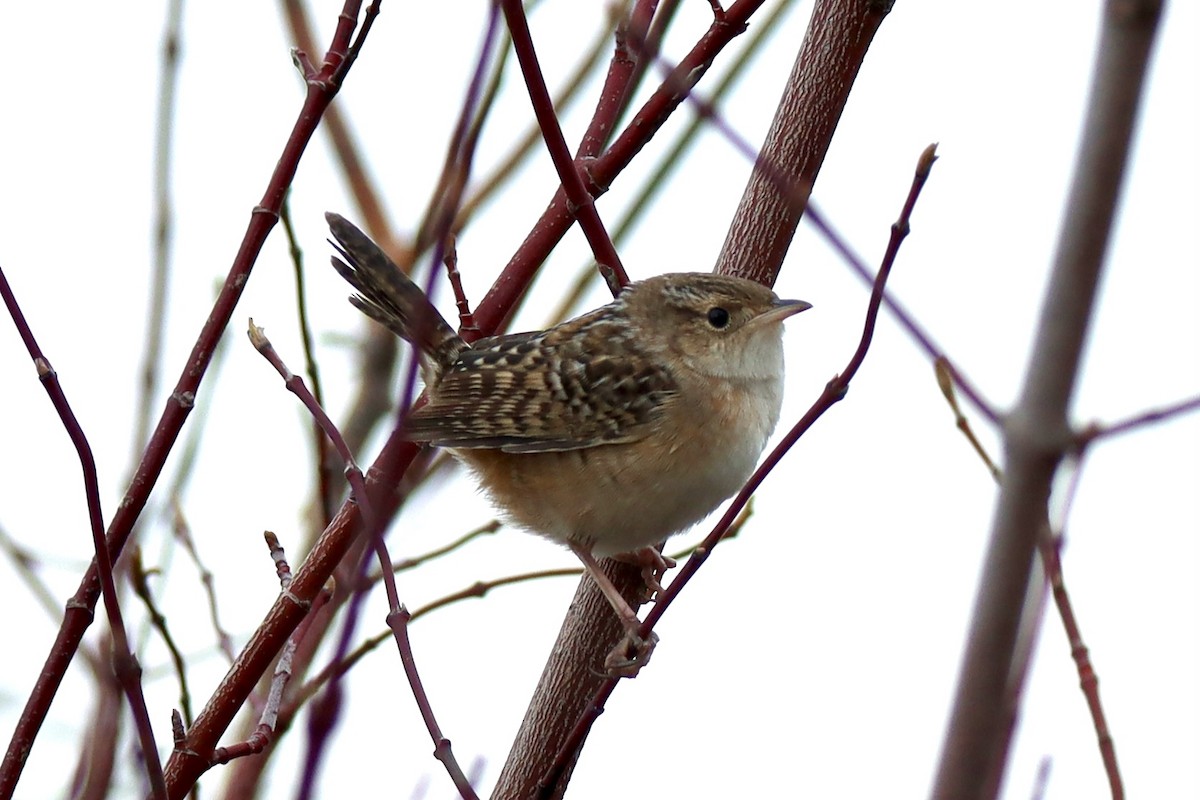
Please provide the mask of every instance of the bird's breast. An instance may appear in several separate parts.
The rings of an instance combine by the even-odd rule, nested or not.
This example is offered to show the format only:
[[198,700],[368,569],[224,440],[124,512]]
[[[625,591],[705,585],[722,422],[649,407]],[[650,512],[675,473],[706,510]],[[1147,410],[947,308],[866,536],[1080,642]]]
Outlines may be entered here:
[[740,489],[752,472],[778,418],[781,398],[780,379],[751,382],[707,380],[701,392],[682,390],[648,436],[638,441],[543,453],[509,453],[496,450],[462,450],[455,453],[476,472],[484,489],[512,522],[549,538],[589,545],[597,556],[628,552],[662,540],[697,523]]

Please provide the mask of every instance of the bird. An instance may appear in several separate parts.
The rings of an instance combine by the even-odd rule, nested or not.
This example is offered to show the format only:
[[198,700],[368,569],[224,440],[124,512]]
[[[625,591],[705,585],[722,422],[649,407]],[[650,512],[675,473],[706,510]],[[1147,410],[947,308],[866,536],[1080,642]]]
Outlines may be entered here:
[[405,439],[444,448],[466,465],[507,521],[571,548],[613,608],[626,634],[604,663],[607,674],[631,677],[647,663],[658,637],[639,636],[640,619],[601,568],[597,559],[614,555],[642,563],[650,591],[661,590],[656,574],[675,565],[652,546],[702,520],[741,488],[752,473],[779,418],[783,392],[783,320],[812,307],[805,301],[780,299],[770,288],[743,278],[700,272],[667,273],[628,284],[611,303],[545,330],[485,337],[468,344],[446,321],[423,293],[370,238],[346,219],[332,212],[325,214],[336,252],[331,265],[357,291],[350,303],[416,348],[427,401],[404,418],[400,433]]

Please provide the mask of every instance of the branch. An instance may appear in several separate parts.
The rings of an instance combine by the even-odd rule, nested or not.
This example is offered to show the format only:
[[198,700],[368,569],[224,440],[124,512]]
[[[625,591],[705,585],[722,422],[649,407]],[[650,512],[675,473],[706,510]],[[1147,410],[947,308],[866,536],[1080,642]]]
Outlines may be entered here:
[[1122,183],[1148,62],[1163,4],[1157,0],[1110,0],[1106,5],[1082,140],[1058,246],[1023,388],[1017,404],[1004,426],[1005,475],[993,524],[950,719],[932,795],[936,798],[983,798],[989,778],[1003,773],[1002,753],[1006,752],[1005,709],[1019,622],[1034,561],[1038,531],[1045,520],[1052,482],[1063,454],[1073,445],[1068,412]]
[[[113,667],[134,719],[144,764],[154,798],[167,798],[161,765],[141,685],[141,668],[130,648],[114,580],[113,563],[115,557],[105,540],[97,468],[90,444],[66,397],[55,371],[41,350],[4,274],[0,268],[0,295],[35,366],[38,376],[76,451],[82,470],[89,524],[95,555],[87,573],[95,576],[103,594],[105,610],[112,639]],[[12,753],[11,746],[0,772],[0,796],[11,797],[23,765],[25,753],[18,753],[19,760],[9,758]],[[90,624],[96,598],[87,609],[78,607],[78,595],[69,602],[62,627],[74,624],[85,628]],[[44,681],[44,675],[39,677],[39,687]]]

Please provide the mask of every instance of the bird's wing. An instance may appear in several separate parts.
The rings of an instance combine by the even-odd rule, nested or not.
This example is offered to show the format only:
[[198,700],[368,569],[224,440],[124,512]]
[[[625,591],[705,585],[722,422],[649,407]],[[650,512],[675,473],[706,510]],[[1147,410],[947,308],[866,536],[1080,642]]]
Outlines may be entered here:
[[405,427],[405,437],[446,447],[499,449],[510,452],[564,451],[643,439],[676,396],[676,384],[671,375],[601,314],[594,313],[545,332],[505,336],[480,341],[462,352],[431,392],[429,403],[410,414]]

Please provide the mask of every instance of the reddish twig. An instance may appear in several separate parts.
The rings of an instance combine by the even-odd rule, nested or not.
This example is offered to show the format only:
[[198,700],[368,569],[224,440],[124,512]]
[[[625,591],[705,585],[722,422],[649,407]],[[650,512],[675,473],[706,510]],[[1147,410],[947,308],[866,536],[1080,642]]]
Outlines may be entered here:
[[[316,616],[333,595],[332,578],[313,600],[310,612],[291,634],[276,663],[258,725],[247,740],[230,746],[215,748],[212,758],[212,764],[225,764],[238,758],[261,753],[271,742],[276,732],[284,691],[292,676],[294,655],[300,643],[308,633]],[[267,531],[265,537],[281,586],[281,591],[287,593],[292,581],[292,575],[282,546],[274,533]]]
[[164,645],[167,649],[179,684],[180,696],[180,706],[185,724],[190,725],[192,721],[191,699],[183,656],[170,632],[166,617],[158,609],[149,586],[149,575],[142,560],[141,548],[135,545],[132,549],[129,565],[130,584],[138,598],[142,600],[152,625],[159,633]]
[[[38,377],[76,450],[82,469],[89,523],[95,555],[88,573],[94,573],[101,589],[113,647],[113,667],[134,719],[147,777],[154,797],[164,800],[167,796],[165,781],[141,685],[141,668],[129,645],[113,575],[113,555],[105,538],[97,470],[90,444],[69,403],[53,368],[41,350],[4,274],[0,268],[0,295],[35,366]],[[11,797],[23,758],[18,762],[10,762],[7,756],[0,780],[0,796]],[[84,624],[90,623],[92,607],[79,607],[79,593],[68,602],[65,625],[72,619]]]
[[[520,166],[527,160],[542,137],[535,120],[527,131],[513,142],[508,152],[489,173],[485,176],[466,198],[457,213],[451,231],[461,233],[483,204],[494,197],[502,186],[509,182]],[[567,76],[552,103],[561,112],[577,100],[584,85],[598,63],[611,34],[606,28],[601,30],[593,42],[581,56],[573,72]],[[489,106],[499,90],[509,49],[505,46],[496,62],[484,96],[484,105]]]
[[[1063,626],[1097,736],[1102,759],[1115,797],[1124,796],[1114,745],[1100,699],[1097,675],[1091,661],[1066,585],[1060,553],[1064,537],[1054,534],[1054,528],[1064,530],[1082,476],[1082,449],[1061,504],[1060,522],[1053,527],[1047,518],[1039,528],[1038,547],[1043,570],[1033,576],[1019,635],[1005,702],[1005,728],[1010,736],[1017,721],[1020,699],[1045,610],[1046,589],[1051,592]],[[938,373],[939,385],[956,414],[958,427],[989,470],[998,485],[1002,483],[1002,473],[974,435],[956,404],[950,379],[939,368]],[[989,778],[987,794],[998,792],[1003,775],[996,769]]]
[[[383,529],[370,504],[363,476],[339,431],[309,391],[301,378],[290,371],[262,332],[251,320],[248,334],[254,346],[282,376],[288,389],[302,401],[344,460],[346,474],[363,513],[364,525],[380,565],[381,576],[389,604],[388,624],[396,640],[409,683],[435,745],[435,755],[444,765],[462,796],[469,799],[476,797],[469,781],[454,756],[448,739],[442,734],[418,673],[406,626],[410,615],[399,599],[392,563],[383,538]],[[320,765],[334,725],[339,717],[342,698],[338,672],[329,683],[310,720],[308,750],[304,759],[304,773],[299,797],[310,797],[316,783],[316,770]],[[349,651],[365,590],[360,590],[353,593],[335,652],[335,660],[341,661]],[[287,655],[290,666],[291,651]]]
[[460,335],[470,335],[477,337],[479,332],[462,284],[461,276],[458,267],[456,240],[452,233],[447,239],[445,253],[443,259],[446,270],[446,275],[454,296],[458,313]]
[[[312,70],[307,58],[297,52],[297,63],[305,67],[307,91],[302,110],[279,159],[261,203],[252,215],[250,226],[219,297],[200,334],[188,364],[147,451],[132,490],[113,521],[122,545],[147,497],[182,426],[214,348],[234,309],[267,233],[271,230],[301,157],[326,107],[333,99],[363,43],[378,10],[377,2],[368,8],[355,40],[351,43],[361,4],[347,0],[320,71]],[[215,694],[187,734],[186,746],[178,748],[167,765],[167,783],[172,797],[182,797],[208,765],[218,737],[283,642],[305,614],[307,608],[350,543],[349,536],[335,537],[315,547],[305,565],[312,568],[299,574],[292,588],[297,598],[280,598],[267,621],[231,668],[224,689],[238,688]],[[279,643],[264,650],[254,647],[279,636]],[[57,664],[48,664],[47,673],[57,673]],[[403,459],[405,455],[392,450],[387,455]]]
[[577,219],[597,261],[598,267],[615,295],[630,281],[599,215],[591,194],[585,185],[569,149],[556,115],[551,98],[542,74],[521,0],[500,0],[503,10],[539,126],[568,201],[568,212]]
[[1082,450],[1098,440],[1127,433],[1148,425],[1166,421],[1174,417],[1200,410],[1200,397],[1195,397],[1157,409],[1152,409],[1133,416],[1129,418],[1109,425],[1091,424],[1078,435],[1077,449]]
[[[703,75],[716,57],[729,42],[743,31],[748,20],[765,0],[740,0],[727,9],[726,20],[712,25],[667,79],[663,81],[606,151],[587,163],[589,191],[593,198],[600,196],[657,132]],[[564,190],[560,187],[541,216],[475,311],[476,321],[484,335],[499,329],[537,270],[574,221]]]
[[1117,762],[1114,743],[1105,715],[1099,692],[1099,681],[1085,642],[1067,590],[1059,550],[1061,539],[1047,535],[1039,537],[1038,546],[1048,583],[1069,643],[1072,658],[1076,665],[1081,690],[1086,700],[1111,791],[1111,797],[1117,800],[1125,796],[1123,784]]

